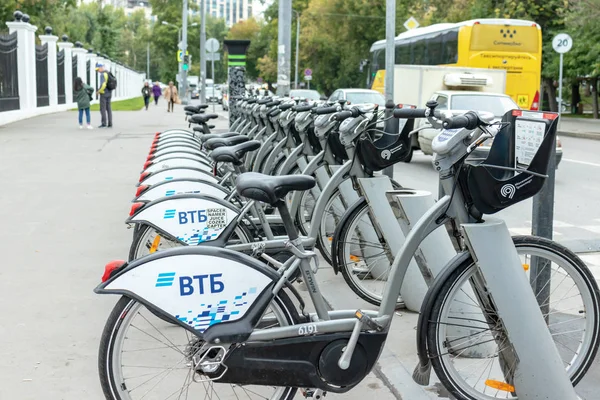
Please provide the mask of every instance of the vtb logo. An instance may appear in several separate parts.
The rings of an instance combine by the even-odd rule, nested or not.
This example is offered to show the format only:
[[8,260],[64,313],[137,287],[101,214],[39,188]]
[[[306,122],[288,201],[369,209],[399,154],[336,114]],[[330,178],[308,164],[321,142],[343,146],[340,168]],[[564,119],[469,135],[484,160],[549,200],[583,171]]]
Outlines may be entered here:
[[211,293],[221,293],[224,289],[224,283],[218,278],[222,278],[222,273],[216,274],[209,274],[189,276],[180,276],[179,278],[180,296],[189,296],[195,293],[195,292],[201,295],[207,291]]
[[177,216],[179,224],[195,223],[199,223],[206,222],[208,219],[207,210],[180,211],[178,213],[176,209],[170,209],[165,211],[163,219],[173,219]]

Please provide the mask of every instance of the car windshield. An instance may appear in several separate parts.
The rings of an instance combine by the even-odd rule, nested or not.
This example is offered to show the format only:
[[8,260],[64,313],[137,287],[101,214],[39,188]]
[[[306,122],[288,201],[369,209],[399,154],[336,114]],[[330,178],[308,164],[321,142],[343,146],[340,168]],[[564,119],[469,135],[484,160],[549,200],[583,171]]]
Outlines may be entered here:
[[291,98],[295,98],[299,97],[314,100],[319,100],[320,98],[320,94],[315,90],[291,90],[290,92],[290,96]]
[[352,104],[371,103],[377,104],[381,106],[385,106],[385,99],[383,95],[379,93],[369,92],[347,92],[346,100]]
[[507,111],[519,108],[515,102],[509,97],[489,95],[453,95],[451,102],[451,110],[462,110],[485,111],[492,113],[496,117],[502,117]]

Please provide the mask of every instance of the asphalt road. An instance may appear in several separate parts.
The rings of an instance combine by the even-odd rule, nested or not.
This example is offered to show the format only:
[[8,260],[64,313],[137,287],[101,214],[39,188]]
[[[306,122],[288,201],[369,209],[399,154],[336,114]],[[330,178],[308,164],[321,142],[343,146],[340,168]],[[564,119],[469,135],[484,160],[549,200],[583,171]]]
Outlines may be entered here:
[[[564,154],[556,174],[554,221],[554,239],[567,245],[577,252],[600,250],[600,208],[598,204],[600,200],[600,141],[595,140],[567,137],[561,137]],[[405,187],[426,190],[438,194],[438,177],[432,166],[432,157],[424,155],[420,152],[416,152],[411,163],[402,163],[395,166],[394,178]],[[497,217],[504,218],[513,233],[520,234],[531,234],[532,200],[530,199],[497,213]]]

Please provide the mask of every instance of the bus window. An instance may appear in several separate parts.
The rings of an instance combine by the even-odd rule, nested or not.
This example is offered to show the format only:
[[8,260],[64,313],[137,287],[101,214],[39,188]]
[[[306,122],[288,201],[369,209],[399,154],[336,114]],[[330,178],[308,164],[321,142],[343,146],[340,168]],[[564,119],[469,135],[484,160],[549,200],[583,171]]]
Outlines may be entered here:
[[454,64],[458,62],[458,30],[454,31],[451,31],[443,34],[443,51],[444,49],[443,58],[443,64]]
[[419,40],[414,43],[412,47],[413,53],[413,63],[417,65],[428,65],[427,54],[427,44],[426,40]]
[[443,64],[443,49],[442,36],[443,35],[439,34],[429,39],[428,48],[429,59],[428,60],[430,65],[436,65]]
[[396,45],[395,54],[396,64],[412,64],[411,49],[411,42],[405,42]]

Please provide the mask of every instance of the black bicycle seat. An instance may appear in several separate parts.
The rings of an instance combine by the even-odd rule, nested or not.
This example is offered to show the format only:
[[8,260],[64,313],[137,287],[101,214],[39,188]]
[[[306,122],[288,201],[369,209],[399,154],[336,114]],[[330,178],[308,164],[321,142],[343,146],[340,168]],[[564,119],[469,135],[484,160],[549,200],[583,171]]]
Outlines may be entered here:
[[315,187],[315,180],[312,176],[306,175],[294,175],[272,176],[253,172],[249,172],[240,175],[237,179],[236,184],[236,190],[238,194],[246,198],[267,203],[273,205],[279,200],[285,197],[289,192],[297,190],[304,191]]
[[232,146],[249,141],[248,136],[242,135],[238,135],[227,138],[215,138],[207,140],[204,144],[204,147],[208,150],[212,150],[216,149],[220,147],[228,146]]
[[254,140],[232,146],[226,146],[220,147],[214,150],[210,155],[212,159],[216,162],[227,162],[232,163],[236,165],[241,165],[243,156],[248,152],[256,150],[261,147],[261,142]]

